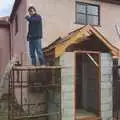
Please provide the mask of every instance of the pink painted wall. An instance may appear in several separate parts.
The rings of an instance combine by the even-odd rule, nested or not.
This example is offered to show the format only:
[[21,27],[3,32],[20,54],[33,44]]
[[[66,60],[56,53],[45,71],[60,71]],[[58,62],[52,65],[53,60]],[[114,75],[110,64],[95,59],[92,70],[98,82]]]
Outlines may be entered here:
[[[22,1],[16,13],[18,16],[18,32],[15,36],[15,21],[14,19],[11,25],[11,30],[12,48],[13,54],[18,54],[16,55],[20,56],[21,52],[24,52],[25,59],[24,62],[28,58],[28,44],[26,41],[27,34],[28,28],[28,24],[24,17],[25,17],[28,7],[31,5],[35,6],[39,14],[42,16],[43,20],[43,46],[47,46],[48,45],[55,40],[60,36],[65,36],[70,32],[84,25],[79,24],[75,24],[75,0],[58,0],[60,1],[52,0],[22,0]],[[119,24],[120,26],[120,16],[119,18],[120,5],[118,5],[102,2],[97,1],[93,0],[77,0],[77,1],[90,3],[95,4],[99,4],[100,6],[100,26],[95,26],[107,39],[119,48],[120,44],[118,35],[116,32],[115,28],[115,24]]]
[[[43,28],[44,36],[43,41],[45,45],[47,45],[52,42],[57,38],[60,36],[65,36],[70,32],[76,29],[81,27],[83,25],[77,24],[75,24],[75,4],[76,0],[27,0],[27,7],[30,5],[34,5],[36,8],[38,12],[43,18]],[[120,46],[120,44],[118,45],[118,42],[120,38],[118,36],[115,29],[115,24],[120,24],[120,17],[119,13],[120,9],[120,5],[118,5],[102,2],[95,0],[78,0],[76,1],[89,3],[96,4],[100,5],[100,26],[96,27],[99,31],[99,28],[105,36],[106,37],[114,44],[115,42],[116,44],[117,45]],[[101,29],[102,27],[102,30]]]
[[9,29],[10,28],[6,27],[0,25],[0,72],[1,74],[4,70],[10,58],[10,53],[9,40],[10,40],[9,37]]
[[18,31],[16,35],[15,32],[15,19],[13,20],[10,27],[11,31],[11,40],[12,44],[11,42],[12,48],[12,56],[16,55],[19,56],[19,59],[22,59],[20,58],[22,52],[26,52],[27,50],[27,41],[26,43],[27,39],[26,41],[27,33],[27,24],[25,20],[26,10],[26,0],[22,0],[22,1],[16,12],[16,14],[18,18]]

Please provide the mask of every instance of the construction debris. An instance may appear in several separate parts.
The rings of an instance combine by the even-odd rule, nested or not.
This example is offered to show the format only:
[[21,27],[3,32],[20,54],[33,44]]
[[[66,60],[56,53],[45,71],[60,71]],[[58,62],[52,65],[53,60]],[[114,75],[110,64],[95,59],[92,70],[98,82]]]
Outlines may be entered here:
[[10,73],[17,60],[17,57],[12,57],[14,58],[10,61],[9,62],[6,67],[4,72],[0,77],[0,120],[4,119],[2,120],[8,120],[8,88],[10,77]]
[[0,81],[0,100],[2,96],[2,95],[8,93],[8,85],[10,77],[10,73],[13,67],[16,63],[17,59],[16,55],[15,57],[12,57],[14,58],[10,61],[9,62],[6,67],[4,72],[1,76]]

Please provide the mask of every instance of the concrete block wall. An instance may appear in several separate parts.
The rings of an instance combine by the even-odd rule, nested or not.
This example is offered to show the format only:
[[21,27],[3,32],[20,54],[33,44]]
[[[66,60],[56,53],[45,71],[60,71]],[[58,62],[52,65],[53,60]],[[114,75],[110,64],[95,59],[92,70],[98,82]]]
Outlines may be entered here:
[[[54,113],[54,114],[48,117],[48,120],[62,120],[60,119],[61,113],[60,114],[61,111],[61,70],[53,70],[52,73],[52,81],[51,79],[52,83],[52,84],[56,84],[60,85],[60,86],[54,87],[49,89],[47,95],[47,99],[48,109],[48,113]],[[59,114],[56,114],[56,112],[59,112]]]
[[[21,107],[21,98],[22,98],[22,102],[23,106],[22,107],[24,111],[22,114],[25,115],[29,113],[30,114],[34,115],[38,115],[43,113],[47,113],[47,112],[46,108],[47,104],[48,103],[44,104],[46,101],[46,93],[41,90],[40,88],[36,87],[28,87],[29,84],[30,86],[30,81],[34,81],[35,84],[36,81],[40,81],[39,83],[40,85],[41,79],[42,79],[40,75],[41,75],[40,72],[32,71],[29,72],[29,74],[28,76],[28,72],[24,72],[26,71],[22,72],[22,80],[26,82],[23,82],[23,86],[22,89],[19,87],[15,87],[15,96],[17,101],[17,105],[18,103]],[[21,82],[16,82],[15,85],[21,85]],[[46,118],[41,118],[38,120],[46,120]],[[20,117],[20,113],[15,115],[17,115],[17,117]],[[17,80],[17,76],[16,75],[14,79]],[[21,76],[19,76],[19,81],[21,80]],[[22,91],[22,97],[21,95],[21,89]],[[38,85],[38,82],[37,83]],[[27,87],[24,87],[25,86]]]
[[113,65],[112,56],[110,54],[106,53],[101,53],[101,84],[100,82],[101,86],[101,116],[102,120],[113,120],[112,116],[113,112],[113,107],[112,103],[113,105],[112,94],[112,82],[113,84],[112,77],[112,69]]
[[[60,91],[59,91],[55,89],[51,90],[49,90],[48,97],[48,113],[53,113],[60,112],[60,105],[61,107],[60,102]],[[49,116],[48,120],[60,120],[60,113],[59,115],[57,114],[53,114],[55,115]]]
[[75,94],[74,90],[75,92],[74,83],[75,85],[74,81],[75,71],[74,73],[75,63],[75,54],[72,52],[65,52],[63,56],[61,56],[60,61],[60,65],[65,66],[63,67],[67,67],[64,69],[62,69],[61,74],[61,86],[62,86],[61,90],[62,88],[61,93],[61,104],[62,116],[61,120],[75,120],[75,103],[74,105],[75,101]]

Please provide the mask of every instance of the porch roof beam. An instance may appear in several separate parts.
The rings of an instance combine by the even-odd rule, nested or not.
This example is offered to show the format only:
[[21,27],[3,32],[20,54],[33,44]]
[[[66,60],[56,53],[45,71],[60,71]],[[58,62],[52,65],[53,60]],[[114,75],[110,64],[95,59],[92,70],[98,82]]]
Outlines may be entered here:
[[86,53],[87,55],[90,59],[96,66],[97,67],[99,67],[99,65],[92,56],[88,53]]

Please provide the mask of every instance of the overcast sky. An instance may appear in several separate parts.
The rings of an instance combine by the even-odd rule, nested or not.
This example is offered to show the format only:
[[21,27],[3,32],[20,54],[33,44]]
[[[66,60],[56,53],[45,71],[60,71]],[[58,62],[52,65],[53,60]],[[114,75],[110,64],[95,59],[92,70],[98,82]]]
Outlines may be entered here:
[[13,5],[13,4],[15,0],[0,0],[0,16],[9,16],[11,12]]

